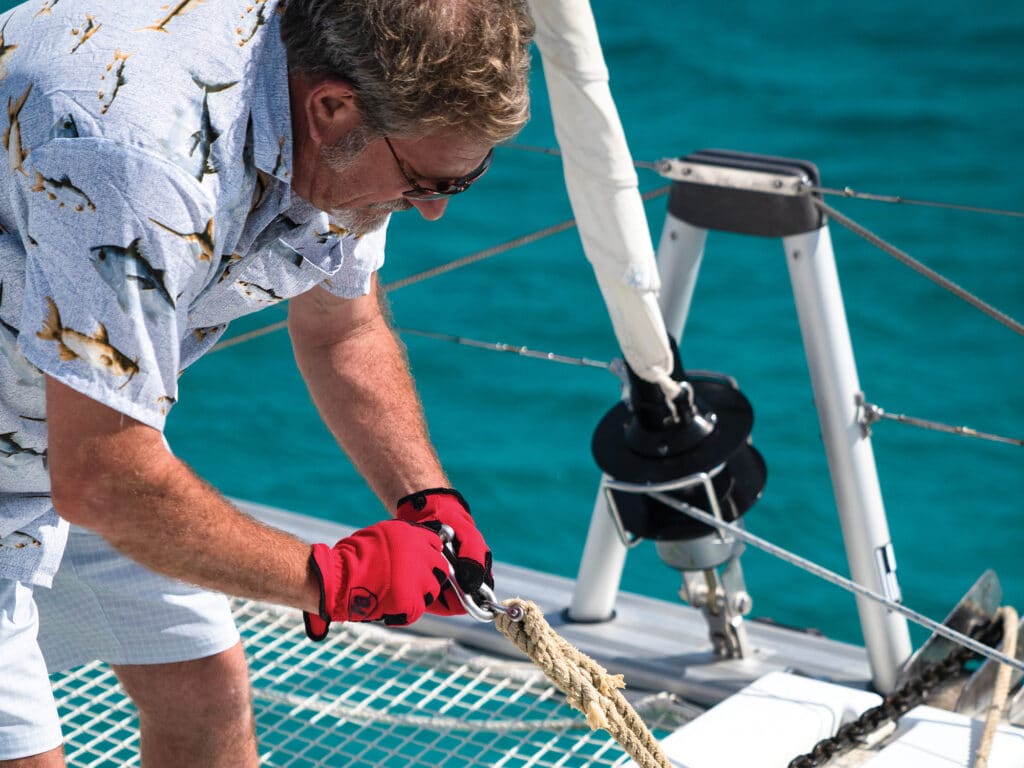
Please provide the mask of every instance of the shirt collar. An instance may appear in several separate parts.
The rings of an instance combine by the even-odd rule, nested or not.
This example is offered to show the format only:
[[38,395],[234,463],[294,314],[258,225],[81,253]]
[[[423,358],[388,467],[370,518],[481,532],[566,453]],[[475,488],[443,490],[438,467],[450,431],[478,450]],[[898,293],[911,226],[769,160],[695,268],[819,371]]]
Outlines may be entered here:
[[[291,186],[292,177],[292,135],[286,51],[280,36],[280,15],[273,7],[267,7],[270,18],[264,29],[264,42],[256,69],[254,97],[252,111],[254,149],[255,166]],[[267,6],[277,5],[272,0],[268,0]]]

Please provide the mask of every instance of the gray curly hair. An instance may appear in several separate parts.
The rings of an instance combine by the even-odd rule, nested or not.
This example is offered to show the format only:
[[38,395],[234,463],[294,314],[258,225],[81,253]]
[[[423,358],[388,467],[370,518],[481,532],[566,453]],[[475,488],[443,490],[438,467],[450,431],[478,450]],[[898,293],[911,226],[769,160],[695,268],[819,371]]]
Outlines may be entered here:
[[314,76],[337,77],[353,84],[368,129],[377,135],[422,136],[448,129],[497,143],[515,135],[529,118],[529,44],[535,29],[524,0],[287,0],[281,28],[290,70]]

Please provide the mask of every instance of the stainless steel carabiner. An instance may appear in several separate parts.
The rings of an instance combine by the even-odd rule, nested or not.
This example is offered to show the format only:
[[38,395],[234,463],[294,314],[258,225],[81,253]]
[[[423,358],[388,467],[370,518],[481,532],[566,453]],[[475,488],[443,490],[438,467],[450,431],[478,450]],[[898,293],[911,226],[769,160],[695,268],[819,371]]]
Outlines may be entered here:
[[521,621],[526,614],[520,606],[506,606],[500,603],[491,588],[487,584],[482,584],[476,593],[482,597],[482,602],[478,603],[474,596],[467,593],[459,582],[455,570],[455,564],[457,560],[452,544],[454,537],[454,530],[449,525],[442,525],[438,531],[443,543],[443,551],[448,563],[449,581],[457,597],[469,616],[481,622],[492,622],[499,613],[504,614],[514,621]]

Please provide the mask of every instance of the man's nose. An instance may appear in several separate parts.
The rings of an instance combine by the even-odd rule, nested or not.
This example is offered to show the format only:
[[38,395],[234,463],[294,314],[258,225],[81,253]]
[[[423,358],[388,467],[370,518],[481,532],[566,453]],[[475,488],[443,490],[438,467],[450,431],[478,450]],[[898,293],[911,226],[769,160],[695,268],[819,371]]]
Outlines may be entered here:
[[442,217],[449,202],[446,198],[436,200],[409,200],[423,218],[429,221],[435,221]]

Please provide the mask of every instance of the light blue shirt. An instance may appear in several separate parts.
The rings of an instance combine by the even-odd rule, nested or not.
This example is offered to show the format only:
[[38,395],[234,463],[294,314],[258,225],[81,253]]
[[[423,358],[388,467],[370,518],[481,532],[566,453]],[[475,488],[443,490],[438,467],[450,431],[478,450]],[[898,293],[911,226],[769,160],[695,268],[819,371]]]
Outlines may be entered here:
[[326,215],[290,193],[292,145],[285,52],[280,39],[276,0],[70,0],[33,0],[0,16],[0,106],[6,162],[0,162],[0,576],[48,586],[59,563],[67,530],[49,502],[44,374],[159,431],[177,398],[179,373],[212,347],[233,319],[320,286],[348,298],[368,293],[371,275],[383,263],[384,229],[360,237],[333,226]]

